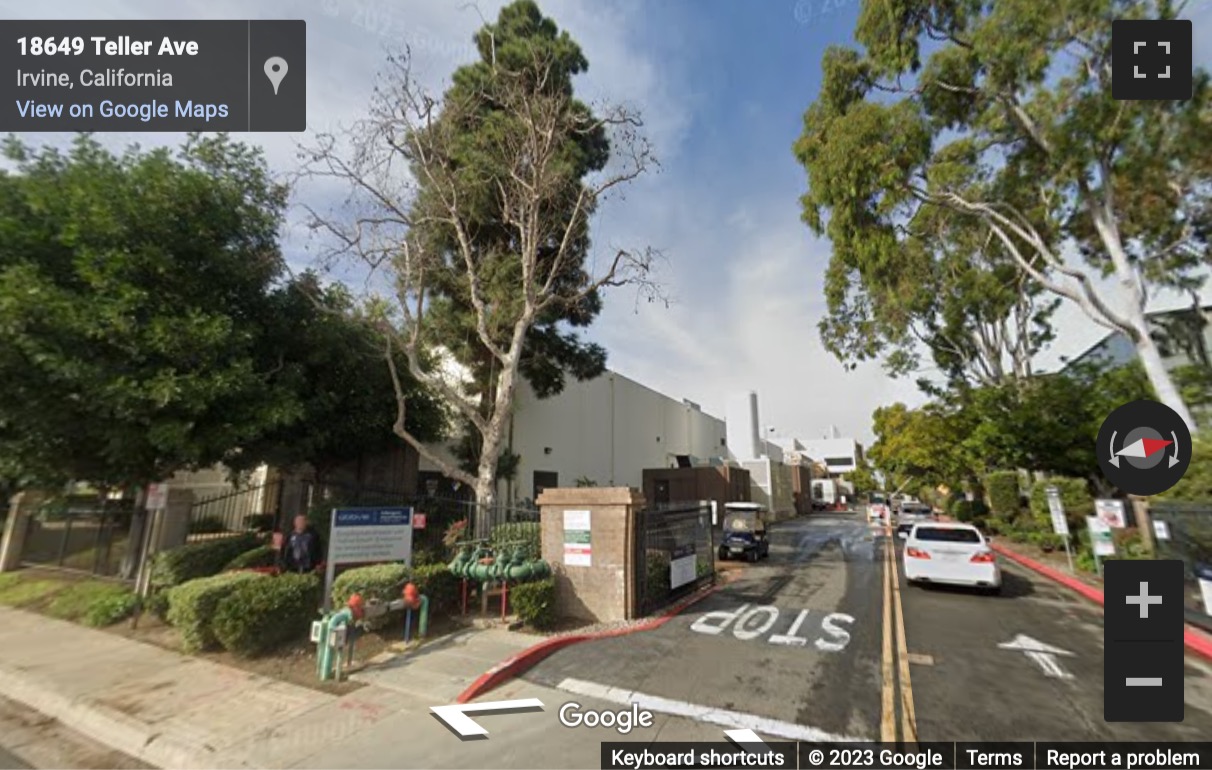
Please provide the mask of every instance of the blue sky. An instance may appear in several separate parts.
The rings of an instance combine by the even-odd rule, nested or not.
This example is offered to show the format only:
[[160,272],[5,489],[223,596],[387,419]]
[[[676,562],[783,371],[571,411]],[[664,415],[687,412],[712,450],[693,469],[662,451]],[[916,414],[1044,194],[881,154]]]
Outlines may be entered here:
[[[634,294],[616,289],[590,336],[609,348],[611,368],[678,398],[690,398],[720,416],[731,392],[758,390],[762,422],[783,435],[818,436],[835,424],[845,434],[868,440],[872,409],[897,400],[921,401],[911,381],[890,381],[875,363],[849,373],[821,347],[815,327],[823,312],[820,277],[830,254],[828,243],[813,239],[798,218],[805,177],[789,150],[801,128],[801,115],[818,91],[820,58],[828,43],[850,43],[860,0],[541,0],[540,6],[583,45],[591,69],[577,86],[583,99],[628,103],[641,109],[663,168],[601,207],[594,229],[595,248],[608,255],[618,246],[654,246],[668,257],[660,276],[673,300],[671,306],[636,304]],[[456,67],[473,56],[469,38],[484,18],[494,18],[503,0],[483,0],[474,7],[452,0],[183,0],[169,4],[147,0],[64,0],[44,6],[0,0],[0,13],[9,18],[302,18],[308,21],[308,135],[247,135],[240,137],[263,146],[275,171],[290,173],[299,141],[357,120],[369,102],[371,86],[390,46],[410,44],[419,74],[435,91]],[[1046,360],[1077,352],[1100,337],[1099,329],[1075,312],[1061,313],[1061,342]],[[314,261],[317,252],[301,233],[302,212],[296,209],[284,240],[292,264],[302,267]],[[1205,63],[1212,57],[1212,3],[1202,3],[1196,25],[1196,56]],[[321,206],[338,201],[340,191],[312,184],[298,187],[295,200]],[[105,136],[115,147],[136,140],[146,145],[180,142],[179,134]],[[29,135],[27,141],[67,142],[64,135]]]

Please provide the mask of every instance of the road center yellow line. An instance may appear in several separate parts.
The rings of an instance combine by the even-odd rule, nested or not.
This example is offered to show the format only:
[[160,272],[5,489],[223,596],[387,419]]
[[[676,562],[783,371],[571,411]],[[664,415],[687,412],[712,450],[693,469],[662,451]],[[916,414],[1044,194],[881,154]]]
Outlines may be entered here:
[[895,616],[897,636],[897,653],[899,665],[899,678],[901,701],[902,731],[902,740],[907,743],[917,743],[916,719],[910,674],[909,657],[903,617],[903,612],[898,570],[894,554],[891,558],[892,587],[895,610]]
[[882,664],[881,668],[882,686],[881,721],[881,742],[896,742],[896,723],[893,687],[894,672],[893,663],[892,588],[892,561],[889,554],[893,547],[889,530],[885,529],[885,538],[883,546],[883,563],[882,567],[883,583]]

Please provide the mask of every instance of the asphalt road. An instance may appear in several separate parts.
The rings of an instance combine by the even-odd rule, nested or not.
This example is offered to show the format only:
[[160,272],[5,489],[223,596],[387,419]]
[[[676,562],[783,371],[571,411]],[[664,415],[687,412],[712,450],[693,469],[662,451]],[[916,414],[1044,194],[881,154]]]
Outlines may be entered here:
[[[1212,668],[1188,656],[1186,672],[1186,718],[1182,724],[1108,724],[1102,720],[1102,614],[1098,608],[1028,571],[1003,562],[1005,587],[1002,596],[988,596],[962,590],[910,587],[904,582],[898,548],[857,514],[819,514],[772,527],[770,560],[743,568],[739,579],[657,630],[574,645],[558,652],[526,674],[530,683],[574,695],[618,695],[692,718],[714,709],[744,715],[768,740],[1148,740],[1193,740],[1212,735]],[[998,647],[1024,636],[1062,650],[1047,669],[1020,651]]]

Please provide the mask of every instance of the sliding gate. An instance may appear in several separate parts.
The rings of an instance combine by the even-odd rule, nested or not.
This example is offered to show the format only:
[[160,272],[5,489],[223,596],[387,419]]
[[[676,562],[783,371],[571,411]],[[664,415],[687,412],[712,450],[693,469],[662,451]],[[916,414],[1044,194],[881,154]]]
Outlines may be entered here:
[[712,536],[711,506],[704,502],[657,505],[637,511],[635,518],[635,579],[632,587],[637,615],[647,615],[694,591],[701,586],[711,584],[715,578],[715,554]]

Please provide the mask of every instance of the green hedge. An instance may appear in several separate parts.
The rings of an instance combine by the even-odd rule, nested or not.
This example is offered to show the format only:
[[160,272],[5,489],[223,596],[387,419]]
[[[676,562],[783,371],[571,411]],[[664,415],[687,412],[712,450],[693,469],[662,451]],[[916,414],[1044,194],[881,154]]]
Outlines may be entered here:
[[979,527],[985,526],[990,514],[989,508],[982,500],[959,500],[953,507],[950,515],[958,521],[973,524]]
[[250,533],[236,536],[192,543],[158,554],[154,561],[152,583],[157,586],[166,587],[177,586],[193,580],[218,574],[236,557],[260,545],[262,540]]
[[184,649],[189,652],[196,652],[215,646],[217,640],[213,634],[212,623],[215,611],[221,600],[243,583],[251,581],[264,581],[273,579],[260,574],[248,572],[234,572],[196,579],[172,588],[168,593],[167,621],[180,631]]
[[1018,473],[1014,471],[997,471],[987,475],[984,481],[993,515],[1003,518],[1011,519],[1018,515],[1020,501],[1019,480]]
[[268,545],[262,545],[244,552],[233,559],[226,566],[224,571],[239,570],[266,567],[272,567],[276,565],[278,553],[275,549]]
[[1064,477],[1053,477],[1038,481],[1032,487],[1030,498],[1030,509],[1036,528],[1042,531],[1052,532],[1051,517],[1045,490],[1050,486],[1057,486],[1066,515],[1071,533],[1085,529],[1085,518],[1094,514],[1094,502],[1085,479]]
[[250,657],[266,653],[285,643],[303,638],[307,635],[312,621],[316,619],[322,599],[322,580],[316,574],[285,574],[277,577],[245,582],[237,585],[220,600],[215,610],[213,620],[213,634],[226,650],[240,656]]
[[495,549],[506,543],[520,543],[525,545],[527,559],[536,559],[541,557],[541,526],[539,522],[511,522],[497,525],[491,532],[491,544]]
[[[344,607],[353,594],[360,594],[366,602],[375,599],[386,602],[401,598],[403,586],[408,582],[411,576],[411,571],[406,565],[398,563],[390,563],[350,569],[339,575],[334,582],[332,589],[332,600],[334,607]],[[403,621],[401,612],[391,612],[367,622],[367,629],[378,630]]]
[[411,578],[421,594],[429,597],[429,610],[431,618],[438,613],[452,613],[459,609],[461,581],[451,573],[446,564],[433,564],[414,568]]
[[520,619],[536,629],[548,629],[555,625],[555,585],[553,577],[544,580],[521,584],[510,590],[510,600]]

